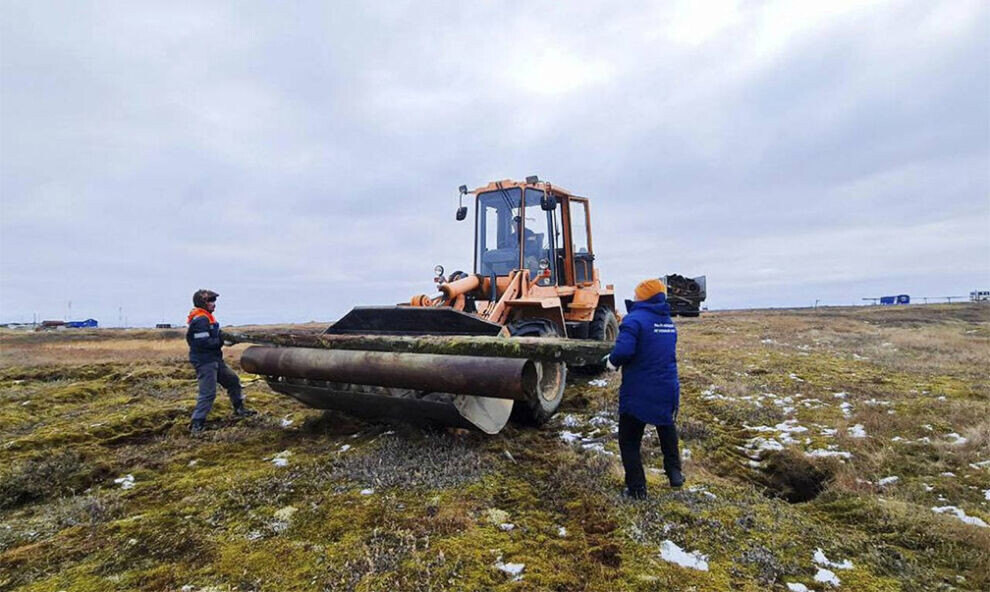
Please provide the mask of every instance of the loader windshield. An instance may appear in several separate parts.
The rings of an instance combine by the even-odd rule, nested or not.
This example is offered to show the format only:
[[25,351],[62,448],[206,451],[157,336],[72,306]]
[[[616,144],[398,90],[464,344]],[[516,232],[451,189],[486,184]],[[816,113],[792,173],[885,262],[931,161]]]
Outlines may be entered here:
[[521,190],[515,188],[478,194],[477,222],[476,267],[477,273],[484,275],[505,275],[520,266],[520,240],[519,235],[521,215]]

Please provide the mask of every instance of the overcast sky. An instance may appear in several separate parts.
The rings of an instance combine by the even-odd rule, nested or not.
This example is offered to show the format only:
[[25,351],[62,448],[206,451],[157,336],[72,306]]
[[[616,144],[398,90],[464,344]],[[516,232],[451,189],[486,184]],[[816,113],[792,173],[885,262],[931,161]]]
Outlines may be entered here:
[[224,324],[333,320],[357,304],[390,304],[433,291],[432,268],[471,269],[473,227],[454,221],[458,185],[534,175],[591,198],[594,245],[602,279],[628,298],[639,279],[672,273],[708,276],[710,308],[860,304],[863,297],[908,293],[915,297],[955,296],[990,287],[990,6],[986,1],[902,2],[465,2],[161,3],[39,2],[3,2],[0,19],[0,321],[65,318],[96,318],[104,325],[184,322],[193,290],[205,286],[221,293],[217,314]]

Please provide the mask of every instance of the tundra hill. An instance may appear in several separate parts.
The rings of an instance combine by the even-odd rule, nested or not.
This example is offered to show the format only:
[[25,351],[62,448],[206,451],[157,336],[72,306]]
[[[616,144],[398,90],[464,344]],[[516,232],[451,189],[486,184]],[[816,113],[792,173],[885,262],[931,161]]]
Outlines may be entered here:
[[[655,433],[645,443],[651,498],[641,502],[624,501],[614,431],[619,374],[594,379],[571,373],[562,412],[544,429],[509,428],[497,436],[370,423],[308,409],[271,391],[256,377],[242,374],[250,404],[262,414],[236,422],[223,395],[219,394],[208,432],[195,438],[186,432],[196,390],[181,331],[92,331],[0,334],[0,589],[33,591],[412,590],[806,590],[990,590],[990,306],[959,305],[727,312],[678,321],[683,396],[680,423],[688,484],[678,492],[665,485]],[[241,346],[227,350],[227,361],[236,368]]]

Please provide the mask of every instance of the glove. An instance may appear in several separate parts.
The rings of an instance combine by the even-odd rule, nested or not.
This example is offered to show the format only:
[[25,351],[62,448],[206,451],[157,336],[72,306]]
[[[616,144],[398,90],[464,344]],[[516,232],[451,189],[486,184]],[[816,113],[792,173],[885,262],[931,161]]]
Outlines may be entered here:
[[602,360],[605,364],[606,369],[610,371],[615,371],[619,369],[610,361],[610,356],[606,355]]
[[235,344],[235,340],[229,335],[220,330],[219,332],[219,336],[224,346],[231,346]]

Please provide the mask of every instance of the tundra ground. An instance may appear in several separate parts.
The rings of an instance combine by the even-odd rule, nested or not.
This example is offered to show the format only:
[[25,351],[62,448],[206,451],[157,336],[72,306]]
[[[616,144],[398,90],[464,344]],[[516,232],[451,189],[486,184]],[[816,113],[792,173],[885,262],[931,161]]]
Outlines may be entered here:
[[[0,334],[0,590],[50,591],[161,590],[562,590],[990,590],[990,306],[962,304],[879,308],[728,312],[679,321],[682,407],[679,421],[688,483],[680,492],[666,487],[654,433],[645,442],[651,499],[624,501],[614,430],[619,374],[589,377],[571,373],[562,412],[542,430],[510,427],[497,436],[371,423],[309,409],[271,391],[255,377],[242,373],[250,405],[262,414],[235,422],[224,394],[219,394],[207,433],[193,437],[186,430],[197,387],[180,331],[95,331]],[[228,363],[236,369],[240,346],[226,350]]]

